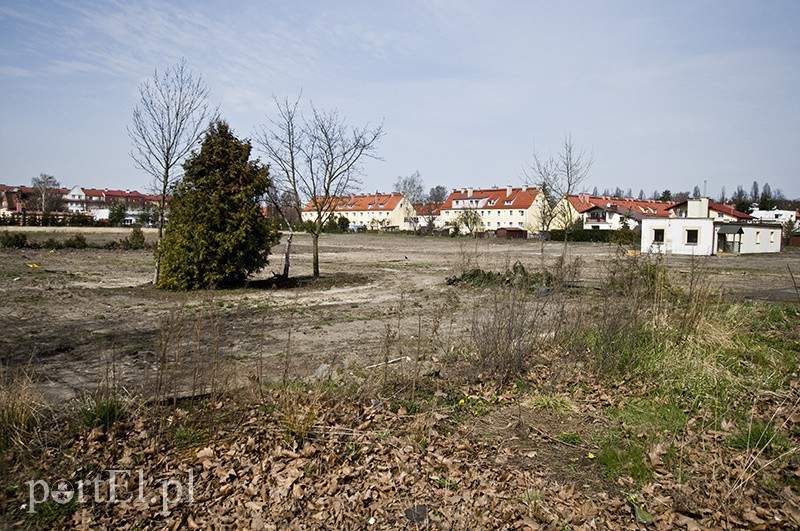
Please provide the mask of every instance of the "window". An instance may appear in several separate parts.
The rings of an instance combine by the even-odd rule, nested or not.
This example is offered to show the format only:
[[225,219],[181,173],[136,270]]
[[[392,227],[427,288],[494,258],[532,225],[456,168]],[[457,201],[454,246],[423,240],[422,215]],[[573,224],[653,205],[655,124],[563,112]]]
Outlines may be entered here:
[[686,229],[686,245],[698,245],[698,229]]
[[755,236],[756,241],[755,242],[757,245],[761,243],[760,242],[761,231],[756,231]]
[[524,216],[524,210],[520,210],[519,213],[520,216]]
[[776,231],[770,231],[770,244],[774,244],[775,238],[774,240],[775,232]]
[[654,229],[653,234],[653,243],[664,243],[664,233],[665,233],[664,229]]

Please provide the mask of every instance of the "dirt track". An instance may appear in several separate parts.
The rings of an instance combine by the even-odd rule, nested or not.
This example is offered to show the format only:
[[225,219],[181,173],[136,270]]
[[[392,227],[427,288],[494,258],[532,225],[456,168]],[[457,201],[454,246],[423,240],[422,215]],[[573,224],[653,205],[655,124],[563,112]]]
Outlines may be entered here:
[[[272,272],[282,270],[282,245],[275,248],[272,263],[245,289],[187,294],[162,293],[149,285],[153,264],[151,251],[65,250],[0,250],[0,290],[4,309],[0,318],[0,358],[6,367],[26,367],[34,373],[48,401],[59,405],[94,389],[109,376],[134,393],[151,391],[161,351],[160,341],[170,329],[173,355],[205,359],[213,349],[229,377],[239,382],[262,370],[266,379],[278,379],[286,368],[283,354],[290,350],[289,376],[307,379],[321,363],[341,363],[350,370],[382,361],[386,336],[400,331],[400,340],[411,338],[418,326],[452,318],[458,327],[463,325],[444,295],[455,292],[464,302],[475,294],[445,285],[445,277],[472,266],[501,271],[517,261],[532,269],[540,263],[539,242],[433,238],[393,235],[324,235],[321,241],[322,280],[304,281],[294,288],[272,289],[264,287]],[[800,280],[800,252],[769,256],[711,257],[697,262],[710,273],[710,282],[731,297],[794,300],[796,295],[787,270]],[[570,255],[583,258],[582,278],[589,285],[597,282],[616,249],[600,244],[570,244]],[[300,234],[295,241],[292,275],[307,275],[310,271],[310,239]],[[669,257],[664,261],[675,271],[677,280],[688,277],[692,260],[682,257]],[[86,239],[99,242],[121,237],[125,234],[89,231]],[[551,263],[563,249],[560,243],[547,243],[544,253]],[[28,235],[33,240],[52,236],[46,232]]]

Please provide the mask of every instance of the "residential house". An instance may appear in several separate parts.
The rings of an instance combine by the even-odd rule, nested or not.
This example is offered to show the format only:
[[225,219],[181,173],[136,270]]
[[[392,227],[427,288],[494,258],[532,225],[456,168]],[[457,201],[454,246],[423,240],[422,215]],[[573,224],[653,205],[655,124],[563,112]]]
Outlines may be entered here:
[[674,203],[654,200],[644,200],[629,198],[621,198],[605,196],[592,196],[588,194],[578,194],[569,197],[570,204],[581,217],[584,229],[597,230],[618,230],[625,226],[635,230],[639,228],[643,219],[650,217],[665,217],[669,215],[668,207]]
[[783,224],[787,222],[796,222],[800,217],[800,213],[794,210],[780,210],[776,209],[766,210],[754,209],[751,213],[752,216],[762,222]]
[[738,211],[731,205],[727,205],[715,202],[707,198],[704,197],[700,198],[690,199],[675,203],[667,208],[670,217],[685,218],[710,218],[715,220],[724,222],[751,221],[756,219],[755,217],[743,212]]
[[[0,185],[0,216],[26,211],[30,213],[37,213],[39,208],[39,191],[32,187],[26,186],[16,186]],[[61,188],[52,190],[54,193],[63,196],[69,191],[66,189]]]
[[426,202],[428,203],[420,203],[412,204],[417,218],[417,227],[434,229],[441,226],[441,205],[434,203]]
[[686,255],[712,255],[720,253],[746,254],[757,253],[773,253],[781,251],[781,225],[754,222],[728,221],[707,217],[655,217],[643,219],[642,227],[641,252]]
[[21,212],[25,210],[27,197],[29,193],[32,193],[32,188],[24,187],[17,187],[4,185],[0,185],[0,215]]
[[99,209],[104,207],[106,203],[103,190],[88,188],[83,188],[79,186],[75,186],[67,192],[63,199],[68,212],[73,213],[90,213],[94,210]]
[[[333,211],[333,218],[346,217],[352,227],[363,227],[368,230],[414,230],[418,224],[417,215],[411,202],[401,193],[396,192],[386,193],[377,193],[371,194],[352,194],[344,196],[331,198],[329,211]],[[316,219],[316,210],[311,200],[306,206],[302,214],[303,221],[310,221]]]
[[[507,186],[503,188],[478,189],[466,188],[454,190],[440,207],[440,226],[455,227],[462,233],[469,233],[471,229],[460,222],[468,211],[475,214],[475,232],[496,231],[501,228],[514,228],[523,229],[528,232],[540,232],[542,227],[542,210],[544,198],[535,187],[517,187]],[[566,201],[560,201],[556,208],[565,208]],[[552,225],[548,228],[561,228]]]

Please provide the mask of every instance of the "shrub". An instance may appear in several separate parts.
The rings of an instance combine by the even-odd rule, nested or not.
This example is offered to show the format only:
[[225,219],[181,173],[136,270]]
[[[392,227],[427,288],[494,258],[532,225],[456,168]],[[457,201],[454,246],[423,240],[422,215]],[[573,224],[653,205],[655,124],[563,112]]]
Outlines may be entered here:
[[7,230],[0,233],[0,247],[9,248],[24,248],[28,246],[27,236],[22,233],[11,233]]
[[66,249],[84,249],[88,247],[88,244],[83,234],[76,234],[71,237],[67,239],[62,243],[62,247]]
[[490,307],[476,309],[471,328],[472,365],[475,372],[494,379],[501,385],[507,384],[525,372],[533,352],[537,345],[537,334],[541,319],[544,314],[542,305],[534,304],[526,300],[526,294],[512,289],[506,289],[495,293]]
[[449,285],[454,285],[462,283],[477,287],[496,286],[510,286],[522,291],[533,291],[541,287],[545,287],[551,285],[553,278],[552,274],[546,271],[543,275],[539,270],[530,274],[520,262],[515,262],[512,268],[503,273],[488,271],[478,268],[474,268],[465,272],[461,275],[447,278],[445,282]]
[[[640,234],[626,227],[619,230],[601,230],[583,229],[570,231],[568,237],[570,241],[575,242],[617,243],[626,245],[630,245],[639,241]],[[555,230],[551,230],[549,234],[552,241],[564,241],[566,231],[560,229]]]
[[148,247],[144,234],[141,228],[137,226],[132,228],[130,237],[120,240],[118,246],[124,249],[144,249]]
[[250,275],[267,265],[270,248],[278,242],[279,235],[275,225],[263,216],[259,200],[265,193],[270,183],[267,168],[257,161],[250,161],[251,146],[249,142],[237,139],[224,121],[216,121],[208,130],[200,150],[192,155],[184,165],[185,176],[175,193],[170,204],[170,221],[157,252],[160,268],[157,287],[169,290],[192,290],[241,283]]
[[50,237],[44,243],[43,241],[42,248],[50,250],[57,249],[61,248],[61,244],[56,240],[54,238]]

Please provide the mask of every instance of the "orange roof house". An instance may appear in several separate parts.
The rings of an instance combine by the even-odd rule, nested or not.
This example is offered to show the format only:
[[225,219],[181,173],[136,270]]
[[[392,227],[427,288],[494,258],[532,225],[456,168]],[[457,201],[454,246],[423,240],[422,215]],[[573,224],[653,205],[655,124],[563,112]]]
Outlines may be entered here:
[[623,198],[604,196],[592,196],[588,194],[577,194],[575,195],[570,195],[568,199],[572,207],[579,213],[585,212],[595,207],[614,207],[616,211],[623,212],[628,211],[646,217],[664,217],[669,216],[669,208],[675,203],[656,200],[646,200],[630,198]]
[[[472,232],[495,231],[501,228],[510,228],[523,229],[529,232],[540,232],[542,223],[542,204],[543,198],[536,187],[517,187],[507,186],[479,189],[465,188],[455,189],[440,207],[441,214],[440,218],[442,226],[456,227],[461,232]],[[560,205],[567,203],[561,201]]]
[[[417,226],[419,221],[413,206],[403,194],[398,192],[384,193],[377,193],[371,194],[352,194],[330,198],[328,205],[320,205],[323,212],[331,215],[335,218],[342,217],[347,218],[352,226],[363,227],[373,230],[413,230]],[[312,221],[317,219],[317,206],[314,201],[309,201],[303,209],[302,217],[303,221]]]

